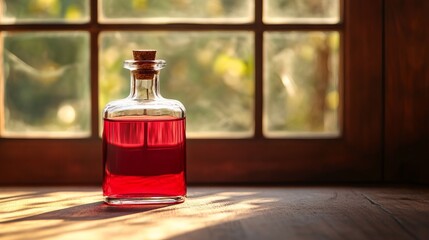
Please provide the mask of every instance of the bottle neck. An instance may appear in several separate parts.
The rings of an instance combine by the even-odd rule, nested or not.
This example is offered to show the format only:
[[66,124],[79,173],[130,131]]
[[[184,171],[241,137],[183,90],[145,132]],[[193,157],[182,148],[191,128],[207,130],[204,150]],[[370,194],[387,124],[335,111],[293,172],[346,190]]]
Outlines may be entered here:
[[137,71],[131,71],[131,85],[129,98],[136,100],[149,100],[156,99],[161,97],[159,90],[159,71],[148,72],[144,71],[144,72],[136,70]]

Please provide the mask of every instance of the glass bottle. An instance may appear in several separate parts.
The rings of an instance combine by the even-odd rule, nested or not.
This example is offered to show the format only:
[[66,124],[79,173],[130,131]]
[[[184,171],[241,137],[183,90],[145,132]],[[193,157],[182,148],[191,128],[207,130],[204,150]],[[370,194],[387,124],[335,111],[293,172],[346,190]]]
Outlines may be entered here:
[[186,162],[185,139],[185,108],[179,101],[166,99],[161,96],[159,89],[159,72],[166,64],[164,60],[155,60],[156,51],[150,50],[133,50],[134,60],[126,60],[123,67],[131,71],[131,89],[130,94],[127,98],[110,102],[106,106],[103,113],[104,128],[103,133],[103,195],[106,203],[113,205],[134,204],[170,204],[184,202],[186,194]]

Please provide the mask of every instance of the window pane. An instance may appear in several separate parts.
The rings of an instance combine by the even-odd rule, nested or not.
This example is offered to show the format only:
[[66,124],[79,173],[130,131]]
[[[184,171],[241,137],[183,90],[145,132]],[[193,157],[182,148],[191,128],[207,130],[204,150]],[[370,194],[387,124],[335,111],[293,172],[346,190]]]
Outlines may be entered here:
[[107,32],[100,35],[100,68],[99,97],[100,109],[103,109],[106,103],[112,100],[126,97],[129,93],[129,72],[122,67],[123,60],[132,58],[132,49],[158,49],[157,58],[167,60],[167,67],[161,71],[160,80],[161,91],[164,97],[180,100],[187,107],[187,132],[190,137],[236,137],[251,136],[253,132],[253,107],[254,85],[253,34],[249,32]]
[[264,22],[269,23],[337,23],[340,19],[340,0],[264,0]]
[[66,0],[0,0],[0,5],[3,4],[0,8],[1,9],[0,22],[4,24],[23,23],[55,22],[62,23],[81,23],[89,21],[89,0],[72,0],[74,1]]
[[2,78],[0,96],[4,101],[0,108],[0,114],[2,122],[1,135],[15,137],[78,137],[90,135],[90,94],[89,71],[89,37],[87,33],[79,32],[23,32],[17,33],[3,32],[1,37],[3,64]]
[[253,0],[228,0],[230,1],[216,0],[205,1],[197,0],[165,0],[159,1],[137,0],[126,0],[122,1],[112,0],[100,0],[99,17],[101,22],[108,22],[112,23],[123,22],[165,23],[170,22],[175,23],[179,22],[208,23],[243,23],[253,21]]
[[264,134],[269,137],[278,137],[302,135],[311,137],[317,135],[339,135],[338,116],[339,95],[338,90],[339,68],[339,32],[316,32],[269,32],[264,34],[264,91]]

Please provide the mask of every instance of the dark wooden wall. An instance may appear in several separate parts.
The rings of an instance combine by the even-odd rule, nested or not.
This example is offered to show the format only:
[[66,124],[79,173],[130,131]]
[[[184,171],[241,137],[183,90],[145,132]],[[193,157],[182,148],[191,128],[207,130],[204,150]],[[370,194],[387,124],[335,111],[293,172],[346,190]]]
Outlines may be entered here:
[[384,131],[385,151],[385,180],[399,182],[406,182],[429,183],[429,51],[429,1],[415,0],[384,0],[384,9],[385,37],[384,41],[385,85],[385,127]]

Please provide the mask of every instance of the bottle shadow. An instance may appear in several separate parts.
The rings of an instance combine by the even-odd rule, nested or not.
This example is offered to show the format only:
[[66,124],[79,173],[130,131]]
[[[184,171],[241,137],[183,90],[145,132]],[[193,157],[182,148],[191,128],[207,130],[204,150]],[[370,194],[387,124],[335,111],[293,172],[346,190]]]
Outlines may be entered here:
[[60,219],[66,221],[96,220],[114,218],[122,216],[140,213],[147,212],[166,207],[172,205],[140,205],[118,206],[111,206],[101,201],[89,203],[61,209],[39,214],[1,222],[0,223],[10,223],[23,221],[36,220],[45,220]]

